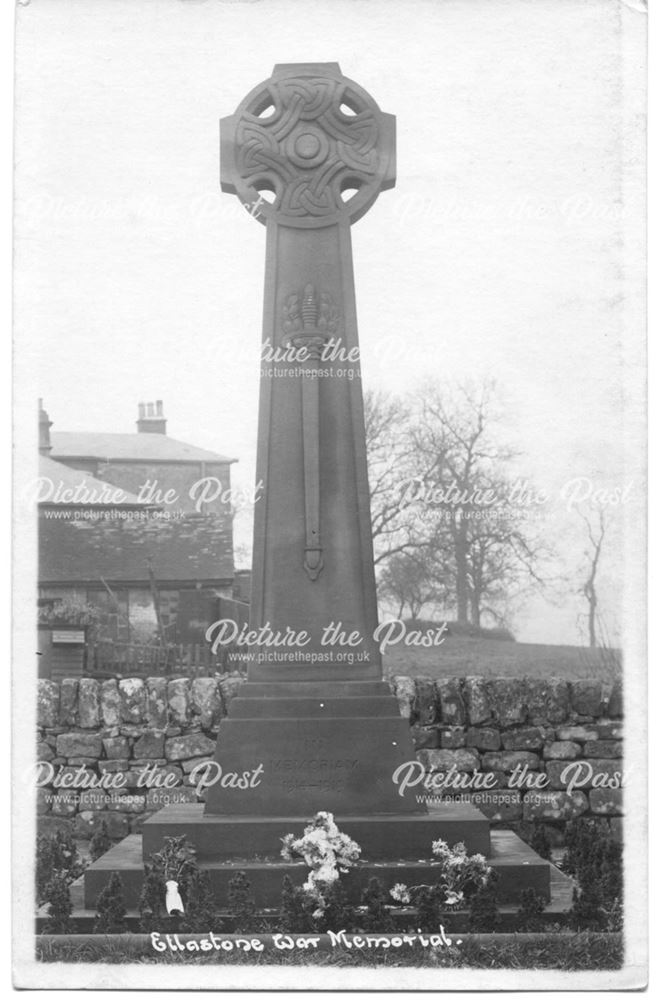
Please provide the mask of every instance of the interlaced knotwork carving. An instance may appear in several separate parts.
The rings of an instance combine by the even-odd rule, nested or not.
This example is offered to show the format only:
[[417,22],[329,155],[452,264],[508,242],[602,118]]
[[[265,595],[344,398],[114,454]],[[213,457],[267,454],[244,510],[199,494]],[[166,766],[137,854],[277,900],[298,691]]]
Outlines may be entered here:
[[384,116],[367,94],[340,75],[292,75],[278,74],[251,93],[231,120],[233,146],[234,188],[247,206],[262,198],[262,192],[273,192],[274,201],[263,205],[263,215],[289,225],[326,225],[343,217],[350,220],[362,215],[390,179],[391,139],[381,135]]

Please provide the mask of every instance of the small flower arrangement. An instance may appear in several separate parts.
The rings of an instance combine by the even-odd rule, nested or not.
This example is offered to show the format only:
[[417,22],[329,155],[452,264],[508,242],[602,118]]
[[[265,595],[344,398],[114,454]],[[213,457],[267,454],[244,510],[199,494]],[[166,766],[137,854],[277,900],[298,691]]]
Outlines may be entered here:
[[303,888],[305,895],[316,904],[312,915],[314,919],[321,919],[326,909],[331,888],[339,881],[340,874],[345,872],[357,862],[360,856],[361,848],[353,839],[340,831],[331,813],[319,811],[305,828],[303,835],[297,838],[292,834],[287,834],[282,840],[281,856],[286,860],[291,861],[301,858],[311,870]]
[[402,905],[409,905],[411,902],[411,894],[409,889],[404,883],[396,883],[390,891],[390,895],[394,901]]
[[168,915],[176,912],[184,914],[184,906],[180,891],[185,892],[190,878],[198,868],[195,848],[186,842],[186,834],[177,838],[165,837],[162,851],[151,854],[152,870],[163,882],[165,887],[165,904]]
[[462,906],[480,889],[486,886],[490,877],[491,870],[482,854],[468,855],[465,845],[461,842],[450,848],[444,840],[437,840],[432,843],[432,853],[440,863],[439,877],[433,885],[422,885],[408,886],[398,882],[390,891],[391,898],[400,905],[408,905],[419,901],[425,913],[454,910]]

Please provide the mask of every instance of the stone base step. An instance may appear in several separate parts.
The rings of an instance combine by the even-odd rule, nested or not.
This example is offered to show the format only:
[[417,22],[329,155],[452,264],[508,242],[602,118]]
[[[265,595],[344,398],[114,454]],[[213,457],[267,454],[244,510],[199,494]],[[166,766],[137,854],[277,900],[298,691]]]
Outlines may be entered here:
[[[503,902],[519,902],[522,891],[531,887],[549,899],[550,891],[551,865],[539,857],[511,831],[501,830],[492,832],[489,863],[498,873],[498,901]],[[201,860],[201,867],[208,873],[213,891],[220,905],[226,898],[230,881],[238,871],[244,871],[251,882],[253,896],[258,908],[277,908],[280,904],[283,877],[287,874],[295,884],[304,883],[308,870],[303,862],[291,863],[280,860],[273,861],[236,859],[231,861]],[[142,844],[140,835],[130,835],[88,868],[84,875],[84,907],[94,910],[98,896],[115,871],[123,880],[125,902],[128,908],[137,908],[143,877]],[[388,888],[399,882],[411,885],[431,882],[431,872],[436,866],[432,859],[429,845],[425,859],[371,860],[361,861],[344,876],[344,886],[350,901],[357,903],[370,878],[377,877]]]
[[236,697],[230,702],[230,719],[275,718],[339,718],[344,717],[357,718],[376,717],[399,718],[398,700],[389,692],[383,695],[367,696],[350,695],[330,696],[324,695],[284,697],[276,695],[261,699]]
[[391,696],[391,687],[384,681],[344,681],[318,680],[317,681],[271,682],[248,681],[240,687],[237,695],[240,699],[249,698],[266,701],[272,698],[322,698],[361,697],[366,698]]
[[[204,805],[194,803],[168,806],[160,810],[146,821],[142,827],[144,860],[163,846],[165,837],[178,837],[184,834],[195,847],[199,858],[205,860],[228,860],[236,857],[255,856],[280,859],[281,839],[288,832],[301,835],[308,822],[308,817],[289,816],[271,817],[204,815]],[[359,843],[364,858],[376,861],[394,856],[415,859],[429,857],[433,840],[444,839],[450,846],[463,841],[469,853],[490,854],[489,821],[477,808],[468,803],[445,803],[424,813],[405,815],[335,815],[338,828]]]

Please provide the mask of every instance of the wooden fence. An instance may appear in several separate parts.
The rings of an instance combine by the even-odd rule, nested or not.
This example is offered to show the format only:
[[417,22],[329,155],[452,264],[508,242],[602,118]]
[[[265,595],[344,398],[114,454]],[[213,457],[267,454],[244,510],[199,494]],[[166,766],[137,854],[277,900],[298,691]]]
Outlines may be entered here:
[[234,654],[239,651],[236,647],[226,648],[215,656],[208,644],[169,644],[165,646],[146,646],[137,644],[114,642],[110,640],[99,640],[90,646],[88,652],[86,675],[99,677],[134,676],[170,676],[182,674],[186,676],[207,676],[216,672],[243,669]]
[[[240,662],[234,656],[240,649],[234,645],[222,649],[215,655],[210,644],[206,641],[194,643],[151,643],[145,644],[122,642],[107,638],[100,638],[88,646],[86,673],[93,676],[164,676],[178,674],[189,676],[202,676],[229,670],[240,669]],[[220,599],[219,618],[232,618],[241,626],[248,622],[249,605],[242,602],[226,599]]]

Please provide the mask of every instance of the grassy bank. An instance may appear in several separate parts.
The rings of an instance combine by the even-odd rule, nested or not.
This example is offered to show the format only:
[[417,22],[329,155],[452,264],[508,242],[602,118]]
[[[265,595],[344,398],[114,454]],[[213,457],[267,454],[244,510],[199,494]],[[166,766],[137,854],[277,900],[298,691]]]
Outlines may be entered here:
[[383,659],[385,675],[429,676],[434,677],[478,675],[501,677],[534,677],[559,676],[568,680],[581,679],[595,679],[610,684],[620,676],[619,658],[612,656],[609,651],[584,647],[521,643],[502,639],[476,638],[467,636],[449,635],[442,644],[434,648],[411,648],[398,646],[388,649]]
[[148,938],[142,935],[88,938],[63,937],[37,937],[36,959],[45,962],[100,963],[115,964],[232,965],[257,966],[277,965],[378,968],[408,967],[419,968],[506,969],[555,969],[567,971],[610,970],[622,968],[623,947],[621,934],[571,933],[555,933],[538,934],[463,935],[461,946],[420,950],[361,951],[338,948],[314,951],[285,951],[269,948],[260,953],[220,952],[175,952],[155,953]]

